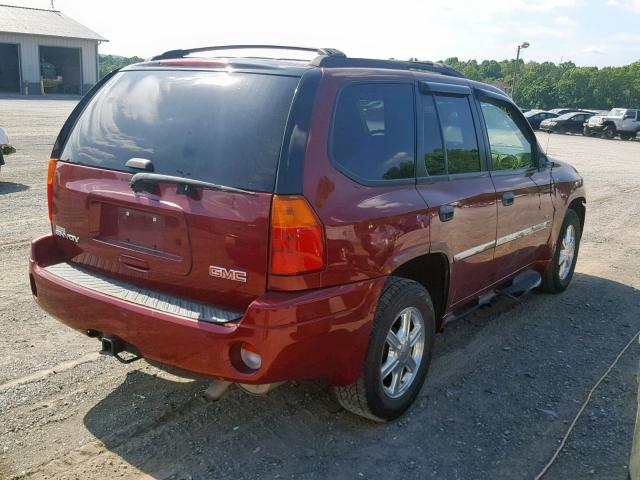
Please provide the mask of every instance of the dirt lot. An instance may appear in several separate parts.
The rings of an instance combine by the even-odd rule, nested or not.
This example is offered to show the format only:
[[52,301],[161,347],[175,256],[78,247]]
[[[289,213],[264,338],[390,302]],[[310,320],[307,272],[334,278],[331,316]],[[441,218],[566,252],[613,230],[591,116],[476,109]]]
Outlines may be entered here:
[[[45,184],[46,165],[54,137],[75,102],[59,100],[0,100],[0,124],[8,128],[18,153],[8,158],[0,180],[0,260],[0,478],[57,479],[123,478],[127,479],[278,478],[381,478],[495,479],[533,478],[550,457],[590,388],[640,326],[640,143],[557,135],[549,137],[549,154],[572,162],[586,178],[588,191],[587,224],[573,285],[562,295],[531,294],[520,304],[504,298],[490,308],[451,325],[437,339],[431,372],[415,407],[402,420],[386,425],[372,424],[342,411],[323,385],[307,382],[285,385],[263,398],[254,398],[235,390],[219,404],[203,401],[204,383],[180,380],[140,362],[127,366],[97,355],[98,343],[68,329],[42,312],[32,300],[27,279],[29,239],[48,231]],[[634,418],[636,378],[640,349],[635,343],[597,392],[547,479],[625,479]],[[543,147],[548,136],[540,135]]]

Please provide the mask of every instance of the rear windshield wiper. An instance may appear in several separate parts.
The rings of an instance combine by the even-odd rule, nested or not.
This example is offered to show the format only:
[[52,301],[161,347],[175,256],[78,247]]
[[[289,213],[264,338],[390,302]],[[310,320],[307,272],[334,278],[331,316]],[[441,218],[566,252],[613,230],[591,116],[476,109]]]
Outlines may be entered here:
[[151,193],[156,193],[158,184],[175,184],[177,188],[176,194],[182,194],[194,197],[197,196],[197,189],[206,189],[234,193],[255,194],[255,192],[238,188],[207,182],[189,178],[166,175],[162,174],[141,172],[134,175],[131,179],[130,186],[134,192],[147,191]]

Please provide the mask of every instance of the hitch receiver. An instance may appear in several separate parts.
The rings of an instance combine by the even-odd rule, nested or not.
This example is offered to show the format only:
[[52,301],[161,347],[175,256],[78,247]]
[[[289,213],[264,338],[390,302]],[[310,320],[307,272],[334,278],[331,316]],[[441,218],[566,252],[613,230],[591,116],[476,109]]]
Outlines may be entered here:
[[[100,336],[101,346],[100,354],[112,356],[122,363],[127,364],[131,363],[143,357],[138,352],[131,352],[132,349],[127,349],[127,345],[120,338],[109,336]],[[132,357],[125,357],[120,354],[124,351],[127,351],[133,355]]]

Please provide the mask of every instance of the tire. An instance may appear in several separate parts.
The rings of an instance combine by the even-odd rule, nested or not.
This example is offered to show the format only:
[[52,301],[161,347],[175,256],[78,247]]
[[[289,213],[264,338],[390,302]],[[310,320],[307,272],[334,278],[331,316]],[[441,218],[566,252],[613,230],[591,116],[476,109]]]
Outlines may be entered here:
[[[367,353],[361,375],[355,383],[344,386],[334,386],[333,389],[339,403],[347,410],[353,413],[378,422],[386,422],[397,418],[409,408],[417,396],[423,384],[430,364],[435,332],[435,317],[433,305],[429,294],[425,288],[415,281],[391,276],[386,282],[378,301]],[[388,339],[390,332],[394,333],[394,342],[403,345],[396,355],[392,355],[393,349]],[[383,377],[382,366],[396,366],[392,369],[388,368],[389,373]],[[422,335],[415,333],[417,326],[421,321]],[[405,338],[404,333],[406,324],[410,324],[409,333]],[[414,369],[408,366],[409,358],[413,359]],[[403,321],[408,315],[410,320]],[[399,315],[404,312],[404,319]],[[401,341],[407,339],[406,344]]]
[[603,132],[603,137],[607,139],[612,139],[616,136],[616,131],[614,127],[610,125],[608,125],[604,127]]
[[627,141],[625,140],[630,140],[632,138],[632,134],[622,133],[621,132],[620,137],[621,139]]
[[593,134],[590,129],[589,129],[586,127],[584,127],[583,132],[583,136],[589,137],[593,136]]
[[[559,293],[565,290],[570,283],[573,275],[578,255],[581,236],[581,227],[580,220],[577,213],[573,209],[568,209],[565,216],[560,232],[553,257],[542,277],[541,291],[552,293]],[[572,229],[573,233],[573,254],[567,261],[567,250],[562,248],[569,243],[567,232]]]

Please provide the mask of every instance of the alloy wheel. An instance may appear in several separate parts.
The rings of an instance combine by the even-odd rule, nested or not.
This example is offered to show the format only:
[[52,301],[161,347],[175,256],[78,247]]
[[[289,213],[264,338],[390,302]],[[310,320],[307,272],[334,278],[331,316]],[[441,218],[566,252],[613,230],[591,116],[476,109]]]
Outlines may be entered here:
[[575,254],[575,242],[576,240],[575,229],[573,225],[568,225],[561,242],[558,262],[559,266],[558,275],[561,281],[563,281],[567,278],[572,266]]
[[380,367],[380,379],[384,393],[391,398],[401,397],[409,388],[416,377],[421,364],[424,351],[425,335],[425,323],[421,313],[416,307],[407,307],[397,315],[387,334]]

